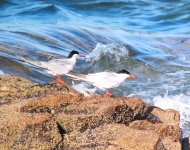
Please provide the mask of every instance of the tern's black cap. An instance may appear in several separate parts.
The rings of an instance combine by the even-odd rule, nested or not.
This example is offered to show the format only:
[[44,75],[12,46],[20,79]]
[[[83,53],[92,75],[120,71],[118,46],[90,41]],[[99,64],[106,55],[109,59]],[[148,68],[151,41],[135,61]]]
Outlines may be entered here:
[[123,69],[117,72],[118,73],[122,73],[127,74],[131,75],[130,74],[127,70]]
[[79,54],[79,52],[75,50],[72,50],[69,54],[67,58],[73,58],[71,57],[75,54]]

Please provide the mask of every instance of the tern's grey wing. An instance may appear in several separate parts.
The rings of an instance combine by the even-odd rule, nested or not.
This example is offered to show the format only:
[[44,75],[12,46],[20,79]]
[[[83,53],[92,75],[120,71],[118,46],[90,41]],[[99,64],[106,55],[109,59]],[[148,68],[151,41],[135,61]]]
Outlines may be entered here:
[[47,63],[49,63],[47,67],[48,67],[48,70],[50,70],[55,73],[58,74],[65,74],[71,71],[73,68],[76,62],[76,60],[74,59],[54,59],[56,60],[52,60]]
[[55,63],[62,62],[64,63],[67,62],[68,59],[54,59],[47,62],[51,63]]
[[50,61],[47,63],[54,65],[63,65],[61,66],[65,65],[64,66],[68,65],[72,65],[74,62],[69,59],[55,59]]
[[25,62],[28,64],[32,65],[33,67],[41,69],[46,70],[48,69],[47,64],[47,62],[40,61],[36,61],[26,60]]

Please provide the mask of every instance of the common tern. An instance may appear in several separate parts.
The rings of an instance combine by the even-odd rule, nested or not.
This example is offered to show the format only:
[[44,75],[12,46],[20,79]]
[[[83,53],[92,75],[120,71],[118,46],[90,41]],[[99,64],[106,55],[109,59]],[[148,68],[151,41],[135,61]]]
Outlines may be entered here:
[[112,95],[108,90],[108,89],[118,87],[125,79],[130,78],[134,79],[137,78],[136,75],[131,74],[126,70],[123,69],[118,72],[101,72],[88,74],[86,75],[82,74],[70,73],[66,73],[67,76],[71,77],[76,80],[82,80],[92,84],[98,88],[106,92],[104,93],[109,96],[113,96]]
[[86,57],[82,54],[79,54],[79,52],[74,50],[72,50],[69,54],[67,58],[61,59],[54,59],[46,62],[44,61],[32,61],[24,60],[28,63],[43,69],[45,71],[54,76],[56,76],[56,80],[55,78],[54,82],[63,84],[64,83],[63,79],[62,81],[60,75],[62,75],[70,72],[74,67],[76,63],[76,59],[80,57]]

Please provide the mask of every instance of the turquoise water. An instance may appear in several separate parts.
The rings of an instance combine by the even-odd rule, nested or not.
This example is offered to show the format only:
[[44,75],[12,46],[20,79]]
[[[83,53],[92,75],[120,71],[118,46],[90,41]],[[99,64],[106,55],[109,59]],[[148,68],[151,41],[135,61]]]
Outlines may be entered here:
[[[23,0],[22,2],[17,0],[0,0],[0,73],[18,75],[22,76],[35,81],[43,83],[51,80],[54,78],[38,68],[23,62],[22,58],[30,60],[49,60],[53,58],[60,58],[64,57],[73,49],[77,50],[84,54],[89,58],[96,56],[96,59],[90,59],[85,64],[79,62],[74,71],[87,73],[105,71],[117,71],[123,68],[138,76],[138,80],[128,80],[122,84],[118,89],[111,89],[112,94],[127,96],[139,96],[149,103],[164,108],[173,108],[180,112],[181,116],[181,126],[187,135],[190,128],[190,29],[189,31],[190,23],[190,2],[183,0],[165,0],[167,1],[147,0],[91,0],[73,0],[67,1],[49,0],[45,1],[41,0]],[[72,81],[63,75],[63,77],[70,85]]]

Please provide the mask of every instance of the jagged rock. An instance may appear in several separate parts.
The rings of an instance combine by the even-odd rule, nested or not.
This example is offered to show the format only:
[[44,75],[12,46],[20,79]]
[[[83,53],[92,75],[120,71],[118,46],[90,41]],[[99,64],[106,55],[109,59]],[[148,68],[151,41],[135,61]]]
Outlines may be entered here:
[[68,92],[66,93],[59,94],[61,93],[59,93],[46,96],[47,97],[38,98],[34,100],[28,101],[24,103],[23,104],[21,107],[21,112],[36,113],[42,113],[46,112],[51,113],[51,111],[55,111],[53,112],[56,113],[64,111],[64,108],[71,104],[75,103],[82,100],[82,95],[78,93],[72,93]]
[[0,76],[0,132],[0,149],[6,150],[11,149],[53,149],[57,150],[62,149],[68,150],[83,149],[109,149],[107,150],[128,149],[133,150],[138,149],[175,150],[181,149],[181,130],[179,127],[179,113],[172,110],[163,110],[155,107],[149,106],[139,98],[129,98],[116,96],[114,97],[110,97],[103,95],[96,95],[89,97],[85,97],[67,85],[48,84],[44,85],[37,84],[19,77],[7,76]]
[[95,149],[100,150],[117,150],[121,149],[128,150],[139,150],[143,149],[150,150],[161,150],[165,149],[158,135],[154,134],[154,132],[148,131],[137,130],[124,126],[126,125],[120,124],[105,124],[93,130],[89,129],[82,133],[74,132],[70,134],[65,136],[64,141],[64,148],[68,150],[76,150],[80,149],[87,150]]
[[[95,128],[105,123],[120,123],[127,124],[132,121],[133,121],[136,116],[138,116],[138,118],[144,118],[148,110],[146,104],[139,99],[135,98],[128,99],[128,98],[119,97],[115,97],[111,98],[106,96],[100,96],[96,95],[96,96],[84,98],[84,100],[79,103],[74,104],[67,107],[66,107],[62,113],[58,114],[57,119],[60,124],[67,132],[70,132],[76,130],[84,131],[87,129],[91,128]],[[139,107],[129,107],[128,104],[131,106],[130,103],[135,103],[133,104],[137,106],[139,103]]]
[[180,116],[178,112],[176,111],[171,109],[163,110],[157,107],[151,107],[152,110],[151,113],[157,116],[162,122],[162,123],[167,124],[174,125],[178,125],[179,127],[180,117]]
[[55,120],[53,120],[51,116],[48,114],[33,115],[31,114],[21,114],[15,118],[13,117],[8,117],[1,120],[0,121],[0,148],[4,150],[15,149],[20,149],[18,150],[27,149],[49,149],[54,148],[62,141],[62,137],[59,132],[57,128],[57,124]]
[[153,124],[152,123],[145,120],[137,120],[139,121],[134,121],[131,123],[129,125],[130,128],[146,131],[145,130],[153,131],[157,133],[164,144],[166,148],[166,149],[170,149],[174,150],[177,149],[181,149],[181,130],[179,126],[175,125],[170,125],[161,123],[157,123]]
[[24,99],[30,99],[40,97],[44,97],[48,95],[51,95],[55,93],[63,93],[68,91],[67,87],[54,84],[48,84],[42,85],[35,83],[32,82],[23,78],[14,76],[7,76],[1,75],[0,78],[0,106],[6,104],[10,104],[15,102],[19,102]]

